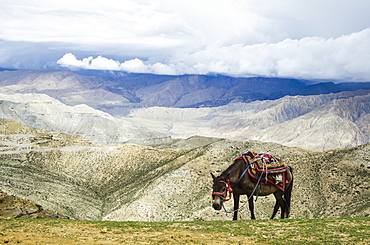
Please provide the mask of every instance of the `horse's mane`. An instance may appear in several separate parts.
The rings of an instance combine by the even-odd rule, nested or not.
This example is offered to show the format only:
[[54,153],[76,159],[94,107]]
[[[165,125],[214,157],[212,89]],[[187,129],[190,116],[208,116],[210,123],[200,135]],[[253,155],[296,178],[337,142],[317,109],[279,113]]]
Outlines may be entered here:
[[239,166],[239,161],[238,161],[239,159],[236,159],[228,168],[221,173],[220,177],[227,177],[225,176],[230,175],[235,172],[235,170],[239,167],[238,164]]

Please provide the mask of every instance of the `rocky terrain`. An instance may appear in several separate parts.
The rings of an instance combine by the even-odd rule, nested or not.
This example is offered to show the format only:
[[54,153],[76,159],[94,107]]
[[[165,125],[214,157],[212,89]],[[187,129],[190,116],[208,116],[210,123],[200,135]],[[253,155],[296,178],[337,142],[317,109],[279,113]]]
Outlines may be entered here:
[[[86,220],[127,220],[150,221],[207,220],[232,219],[220,211],[215,211],[211,206],[211,192],[212,180],[209,173],[219,174],[231,164],[233,159],[248,150],[272,153],[294,168],[295,179],[291,217],[296,218],[361,217],[370,215],[369,197],[370,147],[370,83],[326,83],[312,84],[292,79],[234,78],[219,76],[162,76],[126,74],[115,74],[108,76],[85,76],[66,71],[1,71],[0,78],[0,183],[4,205],[2,209],[8,216],[30,215],[37,216],[47,210],[62,217]],[[273,197],[258,197],[256,215],[258,219],[270,217],[274,201]],[[249,219],[249,211],[245,207],[240,213],[241,219]],[[8,204],[19,207],[10,215]],[[225,208],[230,210],[232,203],[228,202]],[[21,205],[29,200],[35,204]]]
[[0,118],[15,120],[30,127],[43,128],[51,131],[75,134],[100,144],[115,143],[129,143],[147,144],[165,142],[174,139],[185,139],[195,135],[243,141],[248,140],[259,140],[312,150],[323,150],[352,147],[370,142],[370,83],[318,83],[314,81],[301,81],[292,79],[250,78],[236,78],[221,76],[201,76],[197,75],[175,76],[164,76],[144,74],[99,74],[99,76],[81,75],[68,71],[20,71],[0,71]]
[[148,130],[139,123],[134,124],[128,120],[115,118],[107,113],[94,109],[84,104],[72,106],[67,106],[55,99],[43,94],[34,93],[32,94],[0,94],[0,117],[15,120],[29,126],[38,128],[42,128],[53,131],[76,134],[99,143],[108,143],[134,141],[138,141],[144,143],[150,142],[151,143],[162,140],[166,140],[168,136],[162,133],[157,132],[154,130]]
[[195,108],[177,108],[161,107],[133,108],[126,117],[117,118],[107,113],[92,108],[83,104],[72,106],[68,106],[55,99],[43,94],[0,94],[0,117],[15,120],[31,127],[42,128],[53,131],[75,134],[82,136],[97,143],[137,143],[144,144],[169,141],[167,140],[180,138],[184,139],[196,135],[210,137],[216,137],[242,141],[247,140],[256,140],[279,143],[288,146],[293,146],[311,150],[322,150],[351,147],[368,143],[370,142],[370,90],[358,90],[358,91],[319,95],[305,96],[288,96],[275,100],[256,101],[248,103],[232,103],[217,107]]
[[[363,217],[370,216],[369,196],[370,177],[370,143],[352,148],[331,150],[319,152],[284,146],[279,144],[254,141],[235,141],[218,138],[194,137],[148,146],[125,144],[110,144],[100,145],[75,135],[50,132],[42,129],[32,128],[11,120],[0,120],[1,149],[0,156],[1,171],[0,180],[2,191],[34,202],[46,209],[74,219],[107,220],[124,220],[159,221],[232,219],[220,211],[215,211],[211,206],[211,188],[212,184],[210,173],[219,174],[231,164],[233,159],[248,150],[259,152],[269,152],[280,157],[284,162],[294,168],[295,181],[294,183],[291,218]],[[271,197],[259,197],[256,203],[256,215],[258,219],[270,217],[274,201]],[[249,211],[245,207],[240,213],[240,219],[249,219]],[[226,208],[231,210],[231,202],[227,202]]]
[[14,196],[9,195],[6,193],[0,190],[0,219],[19,218],[31,218],[54,219],[67,219],[68,217],[43,209],[42,206],[36,204],[30,201]]
[[294,146],[312,150],[321,150],[351,147],[370,142],[370,91],[360,90],[355,92],[344,92],[333,94],[309,96],[287,96],[282,99],[258,101],[247,103],[231,103],[224,106],[209,108],[186,108],[182,109],[176,108],[152,107],[133,110],[127,118],[134,121],[142,123],[146,122],[147,128],[169,134],[173,138],[185,138],[197,135],[226,138],[234,140],[255,140],[278,143],[288,146]]

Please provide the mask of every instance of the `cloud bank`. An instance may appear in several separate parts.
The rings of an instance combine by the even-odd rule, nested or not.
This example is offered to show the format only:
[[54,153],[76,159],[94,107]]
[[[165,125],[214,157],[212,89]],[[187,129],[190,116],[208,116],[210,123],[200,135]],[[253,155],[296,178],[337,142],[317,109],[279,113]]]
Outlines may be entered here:
[[249,76],[253,75],[273,77],[292,77],[306,79],[341,79],[357,81],[367,81],[370,77],[370,29],[366,29],[360,32],[347,35],[334,39],[325,39],[317,37],[306,37],[298,40],[286,39],[277,43],[268,43],[249,45],[237,44],[225,47],[211,46],[193,53],[170,56],[167,63],[144,61],[137,58],[121,62],[100,56],[93,58],[92,56],[79,60],[71,53],[65,54],[57,63],[63,67],[75,69],[119,70],[128,72],[178,75],[183,74],[200,74],[219,73],[234,76]]
[[200,1],[160,0],[156,1],[110,0],[101,1],[75,0],[36,1],[18,0],[20,1],[3,0],[0,12],[0,66],[9,68],[56,69],[62,67],[78,69],[120,70],[130,72],[164,74],[197,74],[220,73],[235,76],[248,76],[252,75],[293,77],[312,79],[341,79],[357,81],[370,81],[369,47],[370,31],[370,2],[366,0],[348,0],[334,1],[304,0],[300,1],[290,0],[204,0]]

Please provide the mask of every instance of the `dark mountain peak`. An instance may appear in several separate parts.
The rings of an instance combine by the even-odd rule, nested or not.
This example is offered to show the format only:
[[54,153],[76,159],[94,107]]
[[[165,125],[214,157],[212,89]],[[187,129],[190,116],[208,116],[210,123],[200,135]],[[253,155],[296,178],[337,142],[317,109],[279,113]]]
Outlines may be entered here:
[[99,71],[89,70],[73,72],[64,70],[58,71],[20,71],[0,71],[0,85],[3,86],[28,83],[22,92],[44,92],[48,90],[62,89],[68,93],[86,92],[86,90],[100,88],[123,97],[131,102],[130,106],[138,104],[146,106],[189,107],[209,107],[225,105],[231,102],[247,102],[259,100],[272,100],[281,98],[288,95],[292,96],[299,95],[313,95],[335,93],[346,91],[354,91],[360,89],[370,90],[370,82],[356,83],[335,83],[331,81],[317,83],[311,81],[288,78],[246,77],[231,77],[217,74],[207,75],[167,75],[139,74],[110,71]]

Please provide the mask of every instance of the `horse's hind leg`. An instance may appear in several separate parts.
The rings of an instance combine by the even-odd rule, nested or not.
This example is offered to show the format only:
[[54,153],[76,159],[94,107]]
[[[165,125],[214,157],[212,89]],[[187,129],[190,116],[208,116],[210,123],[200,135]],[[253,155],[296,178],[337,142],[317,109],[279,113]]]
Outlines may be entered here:
[[254,203],[253,196],[248,196],[249,208],[251,215],[251,219],[257,219],[255,218],[254,209]]
[[291,199],[293,184],[293,175],[292,171],[293,171],[291,167],[289,167],[289,170],[292,176],[292,178],[284,194],[284,199],[286,202],[286,212],[285,217],[288,218],[290,214]]
[[273,219],[277,212],[280,206],[281,210],[281,219],[283,219],[285,218],[286,208],[286,203],[284,199],[283,198],[283,192],[279,191],[278,191],[274,193],[274,194],[276,201],[274,208],[273,215],[272,213],[271,219]]
[[280,205],[278,201],[276,200],[273,213],[271,217],[271,219],[275,219],[274,218],[280,207]]

